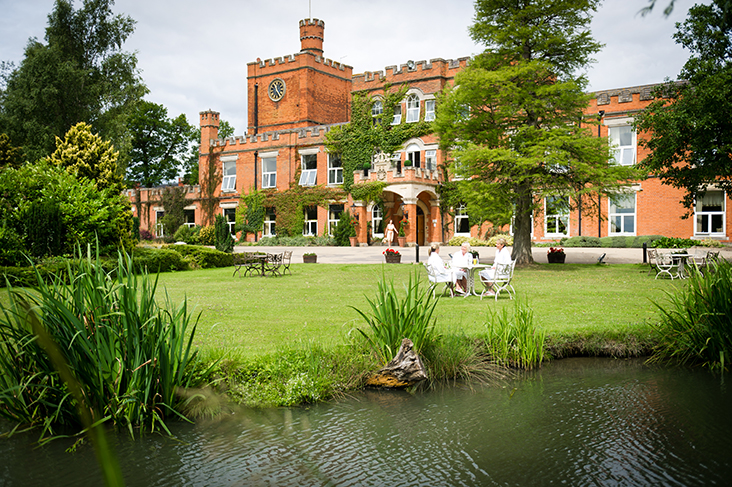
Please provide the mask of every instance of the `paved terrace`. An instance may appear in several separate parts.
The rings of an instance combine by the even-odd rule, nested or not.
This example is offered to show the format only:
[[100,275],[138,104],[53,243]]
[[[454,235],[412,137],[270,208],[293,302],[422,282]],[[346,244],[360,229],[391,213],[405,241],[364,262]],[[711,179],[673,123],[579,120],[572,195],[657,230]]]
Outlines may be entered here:
[[[236,246],[234,252],[256,251],[261,252],[279,253],[288,250],[293,250],[292,263],[301,263],[303,253],[317,253],[317,263],[333,264],[340,263],[355,263],[372,264],[384,262],[383,253],[387,246],[355,247],[276,247],[254,246]],[[563,248],[567,256],[565,263],[573,263],[592,264],[596,263],[601,255],[606,254],[603,261],[608,264],[635,263],[643,263],[643,250],[639,248]],[[419,251],[419,262],[427,261],[429,247],[405,247],[392,247],[402,254],[402,263],[415,263]],[[495,255],[496,247],[473,247],[480,253],[480,263],[492,263]],[[546,254],[549,248],[543,247],[536,247],[531,250],[536,263],[547,263]],[[459,247],[442,246],[439,253],[443,259],[447,260],[449,254],[459,251]],[[728,260],[732,260],[732,248],[725,247],[720,249],[709,249],[721,251],[721,255]]]

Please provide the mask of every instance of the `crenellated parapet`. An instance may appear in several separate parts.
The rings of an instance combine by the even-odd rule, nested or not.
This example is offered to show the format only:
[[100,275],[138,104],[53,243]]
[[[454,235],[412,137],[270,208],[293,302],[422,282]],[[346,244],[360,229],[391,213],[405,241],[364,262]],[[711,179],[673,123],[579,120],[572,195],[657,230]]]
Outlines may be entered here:
[[[263,60],[258,60],[254,62],[248,63],[248,66],[257,66],[261,69],[285,65],[292,63],[299,63],[299,57],[305,53],[296,53],[294,54],[289,54],[281,57],[271,58]],[[353,70],[351,66],[317,55],[313,56],[314,62],[335,70],[342,71],[349,69]]]
[[257,145],[269,142],[278,141],[286,135],[295,134],[301,143],[307,143],[310,138],[314,142],[320,141],[325,134],[332,128],[336,126],[345,125],[345,123],[338,123],[334,124],[322,125],[301,128],[281,130],[269,131],[250,135],[234,136],[221,139],[210,139],[210,146],[219,147],[233,147],[249,145]]
[[354,90],[369,89],[376,85],[382,84],[386,82],[399,84],[398,83],[412,82],[419,79],[441,77],[442,78],[453,78],[458,71],[467,67],[470,61],[470,57],[463,57],[455,59],[450,59],[446,60],[441,58],[430,59],[429,61],[422,60],[416,62],[410,61],[404,64],[387,66],[384,71],[365,72],[360,74],[355,74],[353,77]]

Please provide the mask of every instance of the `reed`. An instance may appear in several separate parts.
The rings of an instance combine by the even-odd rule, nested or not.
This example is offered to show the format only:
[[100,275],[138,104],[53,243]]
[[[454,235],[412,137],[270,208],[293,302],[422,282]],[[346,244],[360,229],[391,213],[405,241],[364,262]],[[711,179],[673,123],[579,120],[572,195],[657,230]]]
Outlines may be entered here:
[[383,364],[388,363],[396,354],[404,338],[408,338],[413,342],[415,351],[419,353],[435,340],[434,323],[433,314],[439,298],[434,298],[429,286],[420,287],[420,277],[418,271],[410,273],[408,281],[404,286],[405,292],[404,297],[400,298],[394,287],[393,279],[387,282],[383,274],[377,285],[377,293],[375,299],[366,298],[370,308],[370,315],[357,308],[352,307],[359,315],[365,319],[369,327],[370,333],[360,329],[357,330],[364,336]]
[[670,361],[682,364],[699,365],[715,370],[725,370],[732,354],[732,264],[723,260],[711,263],[703,272],[692,272],[683,289],[673,293],[667,293],[667,301],[665,305],[654,302],[660,311],[661,317],[659,323],[654,325],[659,339],[650,361]]
[[61,378],[58,369],[38,342],[40,334],[34,331],[32,323],[37,322],[60,352],[74,380],[78,383],[93,425],[109,422],[130,432],[139,427],[149,431],[166,430],[165,421],[168,417],[183,417],[176,409],[182,400],[176,391],[190,385],[191,374],[186,370],[197,354],[190,348],[197,328],[186,301],[175,307],[166,293],[162,306],[155,300],[157,278],[134,274],[132,258],[125,254],[119,254],[116,269],[107,274],[101,265],[97,254],[94,258],[88,249],[86,257],[79,252],[79,265],[68,269],[69,285],[56,275],[47,284],[36,270],[37,287],[32,290],[14,288],[8,284],[8,305],[0,307],[0,416],[27,427],[42,426],[41,438],[48,438],[59,432],[84,428],[75,409],[78,402],[70,392],[69,383]]
[[510,316],[506,307],[497,312],[490,308],[488,314],[484,342],[488,354],[497,364],[524,369],[531,369],[541,365],[544,359],[546,336],[545,331],[534,324],[534,315],[533,311],[524,300],[516,299],[513,312]]

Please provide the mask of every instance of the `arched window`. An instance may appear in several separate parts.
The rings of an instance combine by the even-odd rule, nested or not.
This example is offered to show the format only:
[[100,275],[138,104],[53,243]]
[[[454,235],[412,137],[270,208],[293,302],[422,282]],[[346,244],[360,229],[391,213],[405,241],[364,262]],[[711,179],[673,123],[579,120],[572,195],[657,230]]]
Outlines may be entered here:
[[383,103],[380,99],[373,102],[371,113],[374,125],[380,124],[382,120],[383,108]]
[[406,157],[405,164],[406,166],[421,167],[420,149],[418,145],[414,144],[410,144],[406,149]]
[[407,98],[406,104],[407,106],[407,117],[406,121],[409,123],[419,121],[420,115],[420,102],[418,96],[415,94],[410,94]]

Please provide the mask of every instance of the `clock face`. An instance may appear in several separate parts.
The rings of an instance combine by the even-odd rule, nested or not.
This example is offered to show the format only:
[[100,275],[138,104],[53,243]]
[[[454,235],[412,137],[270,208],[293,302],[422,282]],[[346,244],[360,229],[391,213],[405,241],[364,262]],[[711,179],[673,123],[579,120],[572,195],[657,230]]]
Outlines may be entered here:
[[274,101],[280,101],[283,97],[285,93],[285,84],[283,80],[279,78],[275,78],[269,85],[268,92],[269,97]]

